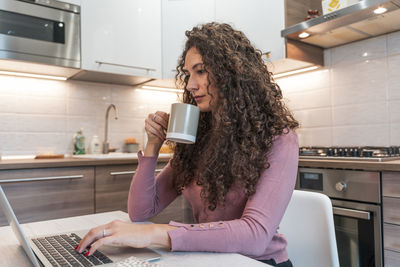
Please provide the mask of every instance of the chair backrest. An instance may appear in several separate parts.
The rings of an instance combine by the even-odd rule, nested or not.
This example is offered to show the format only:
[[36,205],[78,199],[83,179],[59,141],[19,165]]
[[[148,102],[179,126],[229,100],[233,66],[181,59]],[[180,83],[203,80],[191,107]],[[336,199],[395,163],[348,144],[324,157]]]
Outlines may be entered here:
[[290,259],[295,267],[318,267],[322,266],[327,267],[339,267],[339,263],[333,216],[332,204],[329,198],[325,195],[318,193],[295,190],[280,225],[279,232],[285,236],[288,242],[287,249]]

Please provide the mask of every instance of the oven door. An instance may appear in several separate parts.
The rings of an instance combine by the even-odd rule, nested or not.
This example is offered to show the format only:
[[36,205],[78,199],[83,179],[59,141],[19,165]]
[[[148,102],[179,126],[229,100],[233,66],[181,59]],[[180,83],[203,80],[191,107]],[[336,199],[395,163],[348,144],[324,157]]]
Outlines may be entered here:
[[67,67],[80,68],[80,14],[25,2],[12,0],[0,0],[0,58],[5,59],[13,59],[46,64],[57,65]]
[[383,266],[382,261],[382,247],[381,224],[381,207],[377,205],[366,204],[332,199],[336,237],[339,257],[340,266],[355,267],[370,267],[372,266],[379,267]]

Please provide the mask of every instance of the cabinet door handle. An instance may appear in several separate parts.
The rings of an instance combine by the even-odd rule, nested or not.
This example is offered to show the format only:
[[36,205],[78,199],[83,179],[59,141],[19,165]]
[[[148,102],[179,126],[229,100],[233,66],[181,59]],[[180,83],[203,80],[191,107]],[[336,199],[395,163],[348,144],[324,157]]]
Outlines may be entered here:
[[137,69],[149,71],[156,71],[156,69],[143,67],[135,66],[126,65],[120,64],[112,63],[101,61],[96,60],[95,63],[100,64],[98,65],[106,64],[104,65],[109,65],[121,67]]
[[120,172],[110,172],[111,177],[112,176],[121,175],[131,174],[135,174],[137,172],[135,171],[122,171]]
[[155,173],[158,173],[162,171],[164,169],[155,169]]
[[84,178],[84,175],[70,175],[68,176],[61,176],[45,177],[27,178],[18,178],[14,179],[0,180],[0,183],[5,183],[22,182],[43,181],[52,180],[58,180],[75,179],[79,179]]
[[338,215],[346,216],[354,218],[364,219],[366,220],[370,220],[370,212],[350,209],[345,208],[333,207],[333,214]]

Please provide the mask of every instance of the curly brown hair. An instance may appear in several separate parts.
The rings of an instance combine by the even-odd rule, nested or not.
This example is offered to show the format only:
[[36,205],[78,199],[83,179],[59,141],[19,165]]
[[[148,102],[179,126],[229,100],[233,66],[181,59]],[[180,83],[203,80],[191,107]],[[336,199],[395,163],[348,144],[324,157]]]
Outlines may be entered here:
[[247,198],[255,193],[257,183],[260,178],[261,172],[269,167],[268,159],[266,153],[271,149],[274,136],[281,135],[291,129],[298,127],[298,123],[283,103],[281,90],[275,82],[263,61],[261,52],[253,47],[250,42],[242,32],[234,29],[228,24],[221,24],[213,22],[195,27],[185,33],[187,38],[184,50],[178,62],[176,79],[179,86],[184,87],[183,102],[196,105],[195,100],[187,89],[188,77],[184,69],[186,54],[190,48],[195,47],[201,55],[208,76],[208,80],[217,90],[218,105],[210,112],[201,112],[200,117],[196,143],[191,145],[183,144],[176,144],[171,162],[174,173],[174,187],[180,195],[184,187],[194,182],[202,187],[201,196],[210,210],[215,210],[218,205],[225,205],[225,197],[233,184],[242,186]]

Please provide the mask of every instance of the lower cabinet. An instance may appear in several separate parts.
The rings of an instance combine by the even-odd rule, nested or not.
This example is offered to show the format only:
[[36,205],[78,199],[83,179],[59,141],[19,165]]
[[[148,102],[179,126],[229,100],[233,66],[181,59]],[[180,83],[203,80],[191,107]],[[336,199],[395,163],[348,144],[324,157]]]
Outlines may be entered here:
[[97,166],[95,169],[96,180],[95,189],[95,212],[97,213],[110,211],[121,210],[127,212],[127,202],[130,185],[133,176],[137,167],[137,164],[130,165],[117,165]]
[[[137,167],[137,163],[130,165],[114,165],[100,166],[96,167],[95,172],[96,181],[95,186],[95,212],[97,213],[117,210],[121,210],[127,212],[127,203],[130,186],[132,179]],[[190,223],[193,222],[193,217],[191,208],[187,203],[183,196],[180,196],[167,207],[159,214],[150,219],[151,222],[158,223],[169,223],[171,220]],[[161,163],[161,162],[157,164],[155,174],[158,174],[165,166],[167,162]]]
[[[4,170],[0,171],[0,183],[20,223],[82,215],[94,213],[94,167],[66,167],[64,168],[51,168],[33,169],[11,170]],[[7,225],[6,217],[0,208],[0,226]]]
[[383,217],[384,225],[383,223],[384,239],[384,255],[385,267],[396,267],[400,266],[400,172],[382,172],[382,183],[383,205]]
[[[0,183],[20,223],[54,219],[96,213],[119,210],[127,212],[127,200],[132,179],[138,164],[124,164],[120,165],[92,166],[86,167],[67,167],[9,170],[0,170]],[[192,210],[182,195],[175,200],[158,215],[149,220],[156,223],[168,223],[172,220],[189,223],[193,222]],[[6,217],[0,208],[0,226],[7,225]],[[157,164],[156,175],[167,163],[161,162]]]

